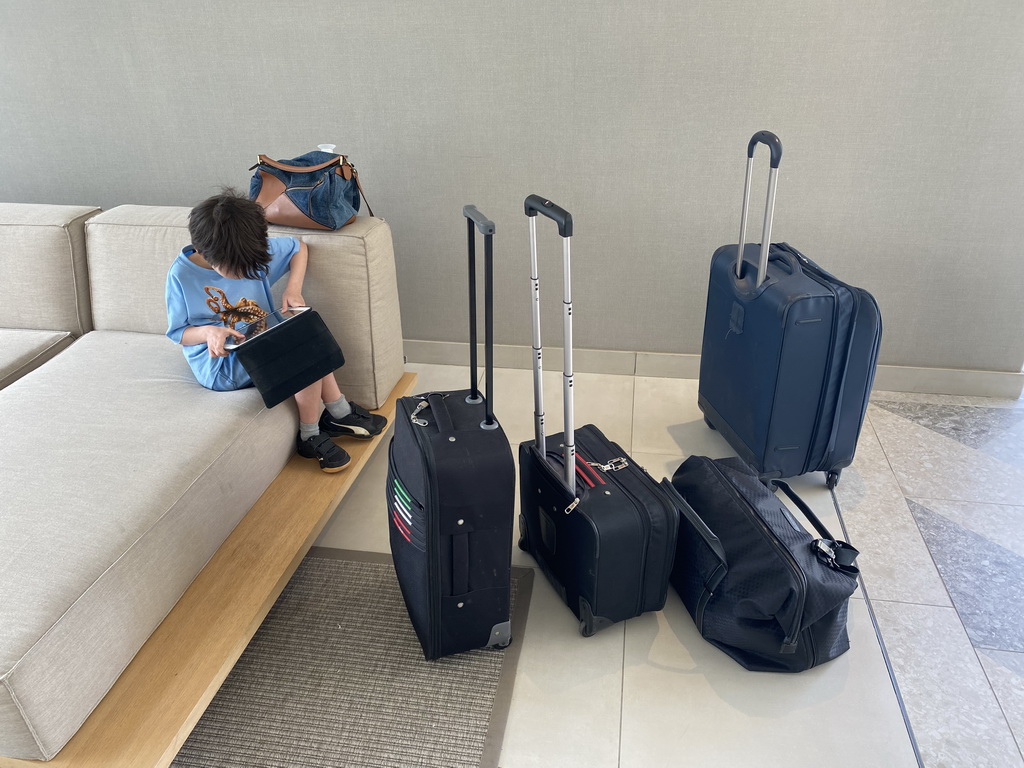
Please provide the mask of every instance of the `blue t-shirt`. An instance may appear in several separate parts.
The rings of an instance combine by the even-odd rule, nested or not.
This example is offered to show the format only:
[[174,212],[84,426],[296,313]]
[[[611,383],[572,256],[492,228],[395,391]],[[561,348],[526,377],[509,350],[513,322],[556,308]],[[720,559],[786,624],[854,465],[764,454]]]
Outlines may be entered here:
[[[234,328],[238,324],[256,319],[276,309],[270,287],[289,270],[292,257],[299,251],[299,242],[293,237],[268,238],[268,251],[271,257],[266,274],[258,280],[224,278],[215,271],[195,264],[188,256],[196,251],[191,245],[185,247],[170,266],[166,284],[166,301],[168,317],[167,337],[180,345],[184,330],[189,326],[224,325]],[[251,380],[232,354],[222,357],[210,357],[206,343],[182,347],[185,357],[200,384],[213,390],[233,390],[251,385]]]

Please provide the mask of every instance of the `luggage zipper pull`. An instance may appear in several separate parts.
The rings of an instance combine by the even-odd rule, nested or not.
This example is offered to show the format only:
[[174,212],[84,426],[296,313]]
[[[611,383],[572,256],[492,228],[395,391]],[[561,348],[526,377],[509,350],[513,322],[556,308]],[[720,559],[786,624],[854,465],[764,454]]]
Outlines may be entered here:
[[577,496],[573,501],[564,511],[566,515],[570,514],[578,505],[580,503],[580,499]]
[[428,401],[424,398],[417,406],[411,414],[411,422],[418,426],[424,427],[429,425],[429,422],[423,419],[417,418],[418,414],[429,406]]
[[627,468],[629,464],[628,460],[622,457],[617,457],[612,459],[607,464],[602,464],[599,462],[586,462],[591,466],[596,467],[606,472],[615,472]]

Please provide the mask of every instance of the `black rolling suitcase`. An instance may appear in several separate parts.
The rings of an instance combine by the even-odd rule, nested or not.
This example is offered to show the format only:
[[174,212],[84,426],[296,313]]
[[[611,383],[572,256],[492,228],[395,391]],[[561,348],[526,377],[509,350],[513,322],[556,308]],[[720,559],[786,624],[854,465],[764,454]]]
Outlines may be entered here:
[[[675,554],[679,514],[669,495],[617,445],[607,439],[595,425],[573,429],[572,315],[570,276],[571,214],[533,194],[524,201],[530,225],[533,313],[535,439],[519,445],[521,508],[519,546],[530,553],[580,622],[580,632],[586,637],[616,622],[664,607]],[[555,220],[563,240],[564,272],[564,371],[563,380],[564,432],[545,438],[536,228],[537,212]]]
[[[881,314],[871,294],[840,281],[786,243],[770,244],[777,174],[783,147],[777,136],[765,130],[754,135],[749,143],[739,244],[722,246],[713,255],[701,355],[698,403],[709,426],[719,430],[739,455],[765,478],[787,477],[814,471],[826,471],[829,488],[836,486],[841,470],[852,462],[875,372],[881,335]],[[746,226],[754,149],[759,142],[770,146],[771,165],[761,244],[746,244]]]
[[[466,206],[469,252],[471,386],[467,390],[426,393],[398,400],[394,436],[390,444],[387,489],[390,541],[394,565],[410,618],[428,660],[480,647],[507,645],[510,641],[511,548],[515,495],[515,468],[509,442],[493,414],[493,316],[492,237],[495,226],[472,206]],[[486,398],[482,397],[477,387],[475,245],[474,224],[485,236],[485,338]]]

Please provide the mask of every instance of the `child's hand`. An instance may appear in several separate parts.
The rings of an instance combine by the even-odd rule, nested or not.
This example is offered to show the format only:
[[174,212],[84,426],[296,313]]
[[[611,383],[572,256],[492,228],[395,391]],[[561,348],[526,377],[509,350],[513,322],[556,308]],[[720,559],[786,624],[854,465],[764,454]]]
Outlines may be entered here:
[[230,352],[224,349],[224,345],[227,338],[235,337],[241,340],[245,338],[244,334],[233,329],[223,326],[205,326],[209,355],[212,357],[226,357]]
[[282,312],[287,312],[290,308],[306,306],[305,302],[300,292],[293,289],[289,288],[285,290],[282,299]]

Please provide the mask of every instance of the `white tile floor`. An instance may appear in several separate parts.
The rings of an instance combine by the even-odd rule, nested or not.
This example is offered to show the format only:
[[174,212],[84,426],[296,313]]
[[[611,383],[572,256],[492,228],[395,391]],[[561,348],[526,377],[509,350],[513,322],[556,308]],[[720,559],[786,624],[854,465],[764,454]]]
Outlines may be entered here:
[[[602,768],[669,766],[751,766],[893,768],[918,764],[865,600],[859,594],[850,603],[851,650],[834,662],[795,676],[748,672],[700,638],[674,590],[664,610],[620,623],[588,639],[578,635],[577,621],[538,571],[500,763],[503,768],[542,766]],[[576,374],[576,424],[595,423],[657,479],[670,474],[688,454],[722,457],[734,454],[720,436],[706,427],[696,404],[697,381],[593,374]],[[367,468],[315,544],[322,547],[389,552],[384,493],[387,455],[381,450]],[[495,411],[512,445],[532,438],[532,373],[526,370],[495,370]],[[409,365],[420,377],[418,391],[467,388],[468,372],[459,366]],[[821,474],[797,479],[794,484],[829,527],[840,528]],[[561,372],[544,374],[548,433],[561,431]],[[514,547],[514,564],[534,567],[531,557]]]

